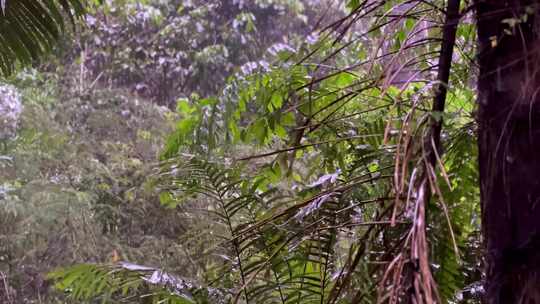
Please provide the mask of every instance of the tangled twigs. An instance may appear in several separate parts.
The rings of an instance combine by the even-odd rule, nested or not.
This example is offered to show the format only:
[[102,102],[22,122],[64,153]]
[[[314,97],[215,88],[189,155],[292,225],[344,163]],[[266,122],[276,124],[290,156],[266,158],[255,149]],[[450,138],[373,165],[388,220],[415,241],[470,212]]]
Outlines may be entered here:
[[[434,170],[440,162],[442,119],[441,115],[444,111],[457,27],[459,20],[459,0],[449,0],[446,9],[446,18],[442,33],[442,39],[435,92],[432,107],[432,114],[429,120],[428,128],[421,140],[422,150],[420,159],[411,170],[410,165],[413,154],[414,140],[409,129],[408,119],[404,122],[398,146],[398,153],[396,153],[395,182],[396,197],[402,197],[406,195],[407,199],[403,204],[397,199],[392,217],[393,222],[397,216],[405,216],[412,219],[413,224],[408,232],[400,253],[396,257],[389,265],[381,281],[379,296],[379,302],[397,303],[404,299],[406,303],[424,304],[440,303],[436,285],[431,272],[426,233],[426,206],[434,193],[440,193],[436,183]],[[411,172],[409,179],[406,172]],[[386,288],[390,281],[390,289]]]

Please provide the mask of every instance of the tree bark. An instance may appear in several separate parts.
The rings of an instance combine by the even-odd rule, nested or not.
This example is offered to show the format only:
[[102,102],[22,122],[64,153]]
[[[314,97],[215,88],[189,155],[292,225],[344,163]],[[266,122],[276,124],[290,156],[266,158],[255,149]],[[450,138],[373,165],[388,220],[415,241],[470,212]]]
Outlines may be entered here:
[[540,303],[540,99],[539,55],[540,43],[537,24],[538,2],[519,0],[485,0],[476,2],[479,47],[478,54],[479,71],[478,88],[478,136],[480,183],[484,240],[486,253],[486,293],[485,302],[490,304],[523,303],[531,304]]

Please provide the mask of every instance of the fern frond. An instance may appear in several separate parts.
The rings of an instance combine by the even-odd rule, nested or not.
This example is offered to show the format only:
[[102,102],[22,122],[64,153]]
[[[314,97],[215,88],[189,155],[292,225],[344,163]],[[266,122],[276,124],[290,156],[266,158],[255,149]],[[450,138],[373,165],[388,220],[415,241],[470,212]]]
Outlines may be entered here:
[[49,273],[48,278],[56,282],[55,287],[63,291],[69,297],[76,300],[91,300],[100,299],[103,303],[120,302],[129,299],[136,299],[140,301],[150,299],[151,303],[185,304],[196,303],[204,303],[209,297],[223,300],[215,303],[225,303],[225,299],[219,290],[211,288],[205,288],[198,286],[187,280],[157,268],[122,262],[115,264],[81,264],[62,269]]

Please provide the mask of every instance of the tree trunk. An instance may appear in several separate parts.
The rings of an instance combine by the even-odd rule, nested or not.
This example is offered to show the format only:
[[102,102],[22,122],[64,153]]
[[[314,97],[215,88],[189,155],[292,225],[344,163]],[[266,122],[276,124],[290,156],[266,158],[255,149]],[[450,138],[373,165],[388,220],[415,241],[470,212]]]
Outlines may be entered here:
[[540,302],[540,79],[539,75],[540,63],[539,57],[540,43],[537,24],[538,2],[519,0],[485,0],[476,2],[479,46],[478,113],[479,128],[478,133],[479,159],[483,230],[485,242],[487,272],[486,277],[486,303],[492,304],[523,303],[531,304]]

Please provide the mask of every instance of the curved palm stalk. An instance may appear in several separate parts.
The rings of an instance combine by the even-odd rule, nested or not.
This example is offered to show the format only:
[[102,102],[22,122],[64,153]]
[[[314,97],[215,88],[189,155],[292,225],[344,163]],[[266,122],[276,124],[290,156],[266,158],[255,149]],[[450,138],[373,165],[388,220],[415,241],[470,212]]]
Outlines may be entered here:
[[50,51],[60,37],[63,30],[65,17],[69,18],[73,22],[75,18],[80,17],[84,11],[84,0],[1,0],[0,5],[0,73],[7,75],[11,74],[18,63],[25,64],[29,64],[36,60],[41,56]]

